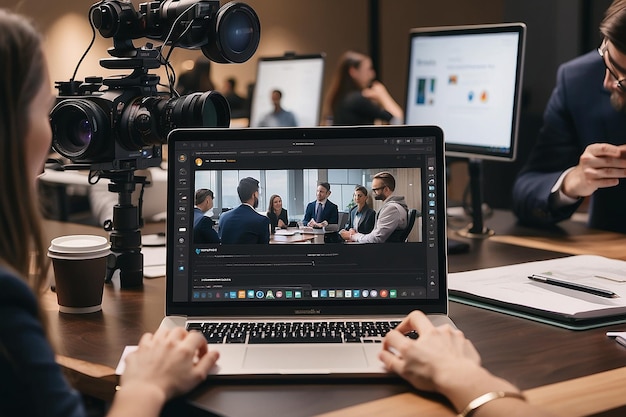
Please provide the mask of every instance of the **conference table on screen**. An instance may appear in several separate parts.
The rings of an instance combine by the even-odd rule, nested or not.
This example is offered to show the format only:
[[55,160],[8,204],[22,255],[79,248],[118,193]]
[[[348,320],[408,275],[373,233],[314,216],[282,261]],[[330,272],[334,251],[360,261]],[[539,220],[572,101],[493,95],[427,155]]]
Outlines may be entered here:
[[270,244],[286,244],[309,243],[324,244],[324,229],[315,229],[308,227],[289,227],[287,228],[276,229],[275,232],[270,235]]
[[[483,365],[493,373],[511,381],[523,390],[530,401],[563,416],[624,416],[626,411],[626,349],[604,334],[609,330],[626,330],[623,326],[610,326],[584,331],[572,331],[451,301],[449,313],[455,323],[475,345],[482,357]],[[454,412],[443,397],[418,391],[400,379],[378,380],[247,380],[213,381],[209,380],[177,402],[199,414],[231,416],[376,416],[454,416]],[[144,279],[144,287],[137,289],[120,289],[117,281],[105,287],[102,312],[85,315],[59,314],[54,293],[46,293],[42,302],[48,321],[51,337],[57,349],[58,360],[71,383],[83,393],[109,401],[113,398],[118,378],[114,372],[124,346],[135,344],[143,333],[157,329],[164,314],[165,278]],[[449,256],[449,271],[454,272],[567,256],[571,254],[590,253],[625,259],[624,251],[615,248],[626,248],[626,235],[587,229],[583,223],[568,221],[550,230],[538,230],[519,226],[510,212],[495,211],[493,216],[484,220],[496,233],[489,239],[466,240],[470,246],[469,252]],[[49,238],[71,233],[94,233],[106,236],[106,232],[97,228],[47,220],[45,230]],[[143,233],[164,231],[164,224],[146,224]],[[450,221],[449,236],[463,240],[454,233],[457,220]]]

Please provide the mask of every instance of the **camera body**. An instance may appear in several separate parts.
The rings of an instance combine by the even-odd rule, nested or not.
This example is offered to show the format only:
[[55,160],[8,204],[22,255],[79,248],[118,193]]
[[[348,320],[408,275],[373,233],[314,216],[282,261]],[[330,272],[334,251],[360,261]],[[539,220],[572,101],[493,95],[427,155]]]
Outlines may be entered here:
[[[133,127],[134,123],[128,123],[129,116],[123,114],[134,108],[136,103],[142,100],[142,93],[133,88],[130,89],[86,92],[89,94],[73,94],[65,95],[61,90],[51,114],[53,138],[52,146],[59,153],[77,164],[89,164],[93,170],[110,170],[143,169],[153,166],[158,166],[161,161],[161,143],[146,143],[136,146],[132,140],[133,130],[142,129],[145,123],[138,119],[138,127]],[[88,82],[89,87],[94,83]]]
[[[93,5],[89,12],[90,23],[104,37],[113,38],[114,46],[107,52],[113,57],[99,61],[103,68],[133,70],[130,74],[111,78],[89,77],[84,82],[72,80],[55,83],[59,91],[56,104],[50,114],[54,149],[75,164],[89,165],[91,170],[104,171],[120,171],[142,169],[159,165],[162,157],[161,145],[166,143],[169,131],[181,127],[228,127],[230,123],[230,108],[225,98],[215,91],[199,92],[173,98],[173,88],[167,93],[157,91],[159,77],[148,71],[167,64],[161,50],[165,46],[199,49],[212,61],[223,63],[239,63],[247,61],[256,51],[260,38],[260,23],[254,10],[244,3],[230,2],[221,7],[218,0],[164,0],[141,3],[137,12],[131,2],[119,0],[103,0]],[[149,43],[138,49],[133,44],[133,40],[141,37],[163,41],[159,49]]]
[[82,83],[57,83],[60,93],[50,116],[53,135],[52,147],[59,153],[79,165],[89,164],[92,170],[107,171],[144,169],[160,165],[162,154],[161,144],[166,143],[168,132],[179,127],[229,127],[230,111],[226,99],[216,92],[195,93],[175,98],[139,87],[111,88],[100,91],[103,80],[93,76]]

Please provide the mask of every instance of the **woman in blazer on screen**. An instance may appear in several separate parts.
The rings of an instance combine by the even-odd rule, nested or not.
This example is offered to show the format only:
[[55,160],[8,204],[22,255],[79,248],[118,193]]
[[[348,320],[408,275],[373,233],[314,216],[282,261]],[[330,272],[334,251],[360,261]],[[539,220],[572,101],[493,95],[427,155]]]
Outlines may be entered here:
[[278,195],[275,194],[270,197],[268,206],[267,215],[270,220],[272,230],[279,228],[286,228],[289,222],[287,210],[283,208],[282,202],[282,198]]
[[360,185],[355,188],[353,198],[356,205],[350,209],[348,222],[345,226],[345,230],[353,230],[357,233],[368,234],[374,229],[376,212],[367,204],[367,189],[363,186]]

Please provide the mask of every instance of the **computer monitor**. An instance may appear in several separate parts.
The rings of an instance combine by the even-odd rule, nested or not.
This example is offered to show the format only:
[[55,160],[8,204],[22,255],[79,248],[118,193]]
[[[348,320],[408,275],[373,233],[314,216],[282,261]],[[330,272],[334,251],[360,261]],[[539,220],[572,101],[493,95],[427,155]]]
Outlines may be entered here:
[[409,62],[405,114],[405,123],[410,124],[433,124],[443,128],[447,156],[470,158],[469,164],[473,222],[467,231],[469,237],[484,237],[492,233],[482,225],[481,161],[485,159],[511,161],[515,160],[520,106],[526,27],[523,23],[418,28],[410,30]]
[[[258,58],[257,75],[251,102],[250,127],[273,126],[319,126],[325,57],[324,54],[304,55],[287,54],[283,56]],[[280,100],[281,107],[292,114],[282,118],[276,118],[266,117],[274,111],[273,93],[277,89],[282,96]]]

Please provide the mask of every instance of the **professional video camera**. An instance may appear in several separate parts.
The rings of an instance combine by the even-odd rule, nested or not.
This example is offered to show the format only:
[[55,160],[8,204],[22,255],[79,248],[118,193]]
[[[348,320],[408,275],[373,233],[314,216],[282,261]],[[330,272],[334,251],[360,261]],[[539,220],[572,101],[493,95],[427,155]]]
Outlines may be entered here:
[[[53,147],[60,154],[77,164],[88,164],[95,170],[140,169],[158,165],[161,157],[160,145],[166,143],[167,134],[176,127],[228,127],[230,120],[230,111],[226,100],[216,92],[197,93],[177,98],[172,85],[169,93],[157,93],[159,77],[147,71],[168,64],[162,54],[162,48],[168,45],[190,49],[200,49],[209,60],[221,63],[239,63],[247,61],[255,52],[260,38],[260,24],[256,13],[247,4],[231,2],[221,7],[219,1],[176,0],[154,1],[140,4],[138,13],[130,2],[110,0],[94,4],[90,11],[90,23],[104,37],[112,37],[115,45],[107,51],[113,58],[100,60],[100,66],[110,69],[132,69],[132,74],[114,78],[90,77],[83,82],[78,81],[56,82],[60,97],[50,116],[53,133]],[[131,40],[142,37],[162,41],[161,47],[155,48],[150,44],[136,49]]]
[[[169,74],[169,57],[175,47],[201,50],[206,57],[217,63],[243,63],[256,52],[260,38],[260,22],[254,10],[244,3],[231,2],[221,6],[219,0],[164,0],[141,3],[138,12],[128,0],[102,0],[91,6],[88,16],[93,29],[106,38],[113,38],[113,47],[107,51],[113,57],[99,60],[103,68],[133,70],[130,74],[112,77],[87,77],[83,82],[72,79],[56,83],[60,95],[50,115],[54,149],[72,162],[66,169],[90,169],[90,182],[96,182],[101,177],[110,178],[109,190],[119,194],[119,204],[114,206],[113,219],[105,222],[104,228],[111,232],[111,251],[107,273],[107,281],[119,268],[122,287],[140,286],[143,281],[143,257],[141,253],[141,200],[138,208],[131,203],[131,194],[138,183],[146,184],[145,177],[134,176],[134,170],[159,166],[162,159],[161,145],[166,143],[170,130],[182,127],[228,127],[230,123],[230,108],[225,98],[215,91],[199,92],[180,97],[174,88],[174,79]],[[169,91],[157,92],[160,77],[147,72],[162,65],[168,70]],[[133,39],[144,38],[162,42],[156,47],[150,42],[139,48],[134,46]],[[169,46],[169,52],[165,57],[162,50]]]

